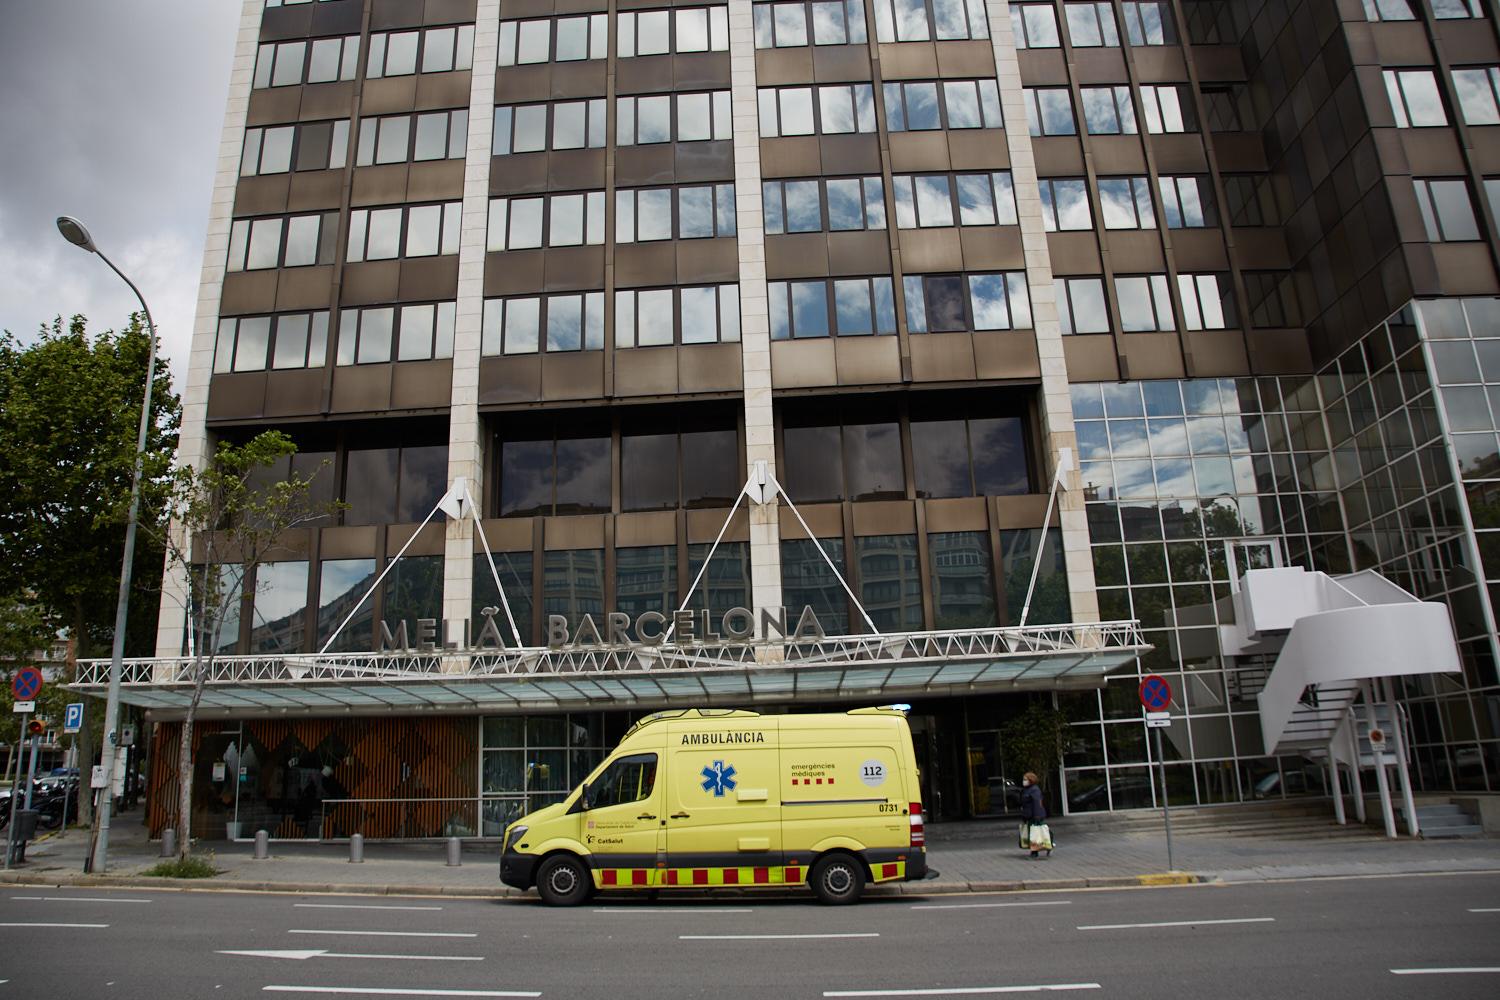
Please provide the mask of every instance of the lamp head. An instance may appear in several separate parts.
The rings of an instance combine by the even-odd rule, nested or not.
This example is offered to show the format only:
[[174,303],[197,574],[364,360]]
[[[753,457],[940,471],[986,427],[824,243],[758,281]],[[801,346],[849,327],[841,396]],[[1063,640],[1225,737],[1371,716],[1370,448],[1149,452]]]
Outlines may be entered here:
[[86,227],[76,219],[66,216],[57,217],[56,223],[59,231],[69,242],[92,253],[97,253],[97,249]]

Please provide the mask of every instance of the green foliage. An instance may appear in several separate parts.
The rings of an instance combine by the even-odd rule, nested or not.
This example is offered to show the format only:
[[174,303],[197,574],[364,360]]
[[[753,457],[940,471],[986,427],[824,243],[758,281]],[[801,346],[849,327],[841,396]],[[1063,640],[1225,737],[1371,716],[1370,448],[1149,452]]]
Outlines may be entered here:
[[221,873],[215,866],[214,866],[211,853],[208,857],[193,855],[161,862],[141,873],[149,877],[178,878],[188,879],[211,878]]
[[[81,656],[108,645],[113,628],[124,533],[150,342],[138,316],[122,331],[89,336],[82,316],[74,316],[65,329],[60,318],[42,329],[36,342],[24,345],[8,332],[0,335],[0,497],[0,594],[24,600],[37,610],[49,635],[64,627],[76,631]],[[166,364],[157,365],[142,477],[147,511],[164,490],[176,443],[180,409]],[[154,632],[156,590],[162,561],[160,550],[138,542],[132,610],[130,651],[147,652]]]
[[1045,787],[1056,773],[1064,754],[1071,745],[1071,729],[1066,715],[1046,702],[1038,700],[1032,702],[1024,712],[1004,724],[1000,733],[1003,755],[1018,773],[1033,772],[1038,775],[1040,784]]

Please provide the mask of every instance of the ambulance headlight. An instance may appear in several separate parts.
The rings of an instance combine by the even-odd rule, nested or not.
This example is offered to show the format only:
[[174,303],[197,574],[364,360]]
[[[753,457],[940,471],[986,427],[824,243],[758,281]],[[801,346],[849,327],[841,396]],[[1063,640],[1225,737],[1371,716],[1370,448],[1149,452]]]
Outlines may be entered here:
[[506,837],[503,847],[503,853],[519,842],[527,831],[527,827],[523,825],[519,825],[511,828]]

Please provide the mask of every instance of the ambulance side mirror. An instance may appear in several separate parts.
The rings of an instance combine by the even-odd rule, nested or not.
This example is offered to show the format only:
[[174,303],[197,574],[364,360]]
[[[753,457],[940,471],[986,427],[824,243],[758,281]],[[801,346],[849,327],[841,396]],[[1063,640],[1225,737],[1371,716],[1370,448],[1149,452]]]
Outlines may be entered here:
[[582,787],[579,801],[582,810],[586,811],[591,808],[590,793],[590,784],[584,783]]

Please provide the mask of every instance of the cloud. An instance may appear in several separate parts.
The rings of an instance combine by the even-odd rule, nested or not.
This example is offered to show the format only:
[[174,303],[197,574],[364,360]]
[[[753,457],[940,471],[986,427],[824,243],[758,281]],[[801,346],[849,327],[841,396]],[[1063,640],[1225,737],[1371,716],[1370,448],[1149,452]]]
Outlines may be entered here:
[[83,221],[106,254],[135,282],[149,303],[180,391],[190,343],[206,224],[240,4],[234,0],[131,0],[53,0],[0,3],[0,135],[0,175],[7,179],[0,191],[0,326],[27,340],[54,317],[83,313],[94,330],[119,328],[138,306],[132,292],[104,263],[65,243],[55,228],[54,217],[68,213]]

